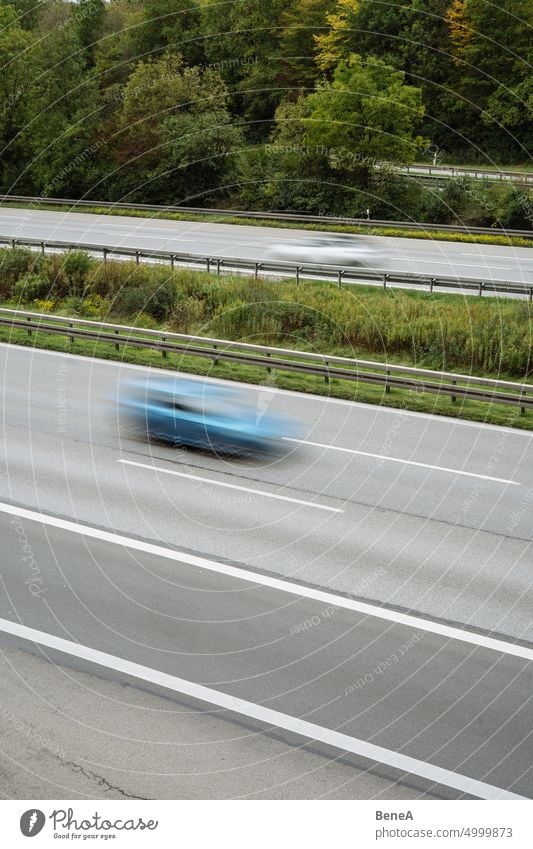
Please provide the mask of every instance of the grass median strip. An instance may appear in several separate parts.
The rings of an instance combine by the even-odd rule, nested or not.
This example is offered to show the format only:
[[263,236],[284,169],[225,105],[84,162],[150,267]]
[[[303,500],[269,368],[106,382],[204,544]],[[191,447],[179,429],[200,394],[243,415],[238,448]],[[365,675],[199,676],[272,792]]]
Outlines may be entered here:
[[[533,308],[526,300],[477,298],[399,290],[384,291],[371,286],[341,289],[330,283],[256,279],[124,262],[100,262],[81,251],[44,256],[25,250],[0,250],[0,297],[7,308],[43,313],[48,317],[25,329],[0,326],[0,341],[258,384],[399,408],[533,430],[533,413],[490,400],[466,400],[462,395],[470,374],[523,383],[529,379]],[[340,364],[330,364],[331,372],[325,376],[287,370],[273,361],[269,366],[227,361],[225,352],[231,352],[231,340],[293,350],[282,357],[298,365],[298,353],[311,353],[464,374],[465,382],[457,378],[456,391],[432,393],[430,384],[441,382],[437,375],[424,377],[425,387],[395,388],[393,373],[383,386],[383,372],[367,368],[344,380]],[[229,340],[217,351],[198,356],[187,350],[176,352],[144,348],[127,337],[131,326],[165,333],[173,332]],[[64,337],[47,334],[44,323],[56,315],[124,325],[124,332],[105,340],[77,338],[66,329]]]

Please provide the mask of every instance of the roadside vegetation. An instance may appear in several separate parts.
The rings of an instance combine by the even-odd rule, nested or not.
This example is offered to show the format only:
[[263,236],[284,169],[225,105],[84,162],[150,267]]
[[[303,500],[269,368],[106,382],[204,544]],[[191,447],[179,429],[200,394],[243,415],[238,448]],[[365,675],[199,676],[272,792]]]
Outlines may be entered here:
[[250,209],[293,210],[344,216],[380,219],[530,229],[533,218],[533,192],[527,188],[458,179],[433,187],[399,173],[395,167],[417,162],[461,161],[476,165],[525,163],[533,115],[529,53],[533,20],[530,0],[503,0],[496,5],[480,0],[416,0],[397,6],[375,0],[243,0],[237,3],[216,3],[197,0],[87,0],[69,4],[58,0],[12,0],[0,4],[0,148],[0,189],[11,194]]
[[[217,276],[193,270],[110,261],[100,262],[79,251],[46,256],[19,249],[0,251],[0,299],[6,307],[172,331],[364,359],[522,381],[529,380],[531,369],[532,306],[525,300],[465,297],[358,286],[339,289],[333,284],[278,282],[241,276]],[[453,404],[451,399],[423,396],[397,390],[384,394],[382,389],[335,380],[325,387],[323,379],[278,373],[272,378],[278,386],[415,409],[533,428],[533,414],[518,415],[514,409],[470,402]],[[62,339],[3,328],[1,340],[120,359],[253,382],[265,381],[265,369],[225,364],[216,365],[193,357],[170,355],[164,360],[159,353],[126,348],[117,353],[112,345]]]

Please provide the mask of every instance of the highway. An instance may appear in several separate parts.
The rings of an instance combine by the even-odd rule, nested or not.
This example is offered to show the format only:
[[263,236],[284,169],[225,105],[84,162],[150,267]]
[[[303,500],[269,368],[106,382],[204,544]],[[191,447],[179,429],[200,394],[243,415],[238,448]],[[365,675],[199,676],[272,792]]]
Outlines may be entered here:
[[[41,211],[28,209],[0,208],[0,236],[11,238],[28,238],[72,241],[81,244],[98,244],[147,250],[184,252],[215,257],[261,260],[268,258],[270,247],[281,242],[321,237],[332,237],[332,233],[279,228],[164,220],[88,214]],[[369,237],[377,246],[380,268],[412,273],[521,283],[527,285],[533,285],[533,251],[529,249],[403,238]]]
[[[0,351],[3,397],[0,529],[3,557],[0,631],[5,665],[18,673],[19,689],[8,687],[0,671],[0,700],[16,700],[23,682],[60,742],[75,751],[61,758],[54,787],[94,797],[94,775],[124,795],[244,796],[309,797],[464,797],[497,798],[533,797],[531,714],[533,635],[531,597],[533,458],[529,433],[250,386],[257,407],[297,415],[306,430],[301,440],[287,445],[288,455],[269,462],[229,460],[138,441],[117,418],[115,399],[120,381],[149,371],[123,364],[2,345]],[[123,747],[111,704],[124,706],[129,744]],[[0,746],[19,752],[0,713]],[[205,777],[194,782],[175,779],[187,764]],[[67,744],[50,714],[56,711],[70,734]],[[46,783],[34,762],[34,789]],[[39,676],[58,685],[42,694]],[[168,752],[168,733],[176,733],[176,745]],[[232,777],[221,787],[226,760]],[[42,673],[43,656],[57,664]],[[82,716],[76,742],[71,726]],[[142,716],[146,740],[137,741]],[[223,755],[219,740],[233,741]],[[206,749],[219,761],[207,765]],[[162,765],[156,782],[158,744]]]

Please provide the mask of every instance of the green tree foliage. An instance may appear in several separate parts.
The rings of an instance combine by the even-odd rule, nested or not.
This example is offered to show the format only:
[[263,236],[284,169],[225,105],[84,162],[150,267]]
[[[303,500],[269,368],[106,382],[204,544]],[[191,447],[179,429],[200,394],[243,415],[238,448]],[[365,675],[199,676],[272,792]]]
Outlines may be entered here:
[[275,109],[291,84],[284,78],[283,65],[280,56],[279,40],[282,29],[281,19],[287,3],[281,0],[232,0],[228,2],[209,3],[203,6],[203,29],[206,60],[220,71],[232,95],[233,111],[242,116],[249,136],[253,138],[264,138],[268,134]]
[[[12,6],[0,6],[0,106],[0,143],[2,154],[0,161],[0,173],[3,186],[8,190],[20,178],[23,171],[23,164],[30,153],[25,139],[22,135],[28,119],[28,112],[31,101],[31,87],[35,71],[32,50],[34,40],[32,34],[22,29],[19,17]],[[20,185],[26,186],[24,179]]]
[[338,0],[337,14],[330,17],[330,30],[321,40],[317,39],[319,50],[319,61],[326,71],[332,67],[329,57],[346,58],[352,51],[366,57],[371,55],[381,58],[397,70],[404,70],[407,82],[421,88],[427,117],[424,123],[425,131],[434,138],[449,137],[442,125],[448,123],[444,108],[446,87],[451,61],[451,44],[447,14],[451,0],[412,0],[406,3],[383,2],[379,0]]
[[327,15],[332,13],[335,6],[335,0],[294,0],[293,4],[288,4],[281,17],[280,51],[284,61],[285,77],[292,87],[310,88],[319,76],[320,69],[316,61],[316,49],[315,38],[318,34],[327,31]]
[[77,36],[80,46],[85,54],[85,59],[88,66],[92,66],[94,62],[95,47],[102,32],[105,15],[105,4],[104,0],[79,0],[79,4],[73,15]]
[[166,51],[180,54],[187,64],[197,64],[203,61],[202,40],[200,30],[200,8],[196,0],[144,0],[143,5],[142,23],[139,28],[137,45],[139,54],[143,59],[152,58],[159,58],[162,53]]
[[139,39],[144,18],[143,10],[135,0],[111,0],[107,6],[102,28],[101,36],[94,48],[95,68],[95,76],[98,81],[104,102],[110,104],[120,102],[125,84],[139,58]]
[[314,38],[317,64],[321,70],[331,72],[341,60],[349,55],[350,51],[351,22],[359,7],[359,0],[337,0],[335,9],[326,15],[326,29],[322,32],[315,34]]
[[353,157],[357,154],[368,159],[407,162],[413,161],[424,140],[415,131],[424,113],[420,88],[405,84],[405,73],[394,70],[383,61],[370,57],[366,60],[353,53],[346,61],[341,61],[334,73],[332,83],[322,83],[309,98],[310,113],[307,122],[306,136],[311,144],[320,145],[331,150],[330,161],[344,167],[352,161],[357,166],[361,160]]
[[49,4],[50,0],[0,0],[0,6],[11,6],[15,11],[18,17],[20,25],[24,29],[31,30],[36,26],[41,12],[44,7]]
[[86,70],[85,52],[79,40],[77,29],[76,8],[69,7],[65,10],[58,5],[52,5],[44,11],[36,31],[37,37],[31,53],[34,66],[28,109],[28,118],[24,133],[30,152],[28,170],[37,190],[51,196],[74,196],[84,191],[93,165],[94,155],[90,148],[98,117],[97,86]]
[[454,118],[457,125],[467,138],[487,150],[488,155],[501,155],[523,159],[531,143],[531,124],[533,117],[531,94],[531,65],[533,61],[533,7],[530,0],[502,0],[497,4],[488,3],[483,0],[454,0],[448,14],[448,18],[455,62],[454,66],[453,85],[459,96],[455,102]]
[[530,0],[418,0],[177,0],[0,0],[0,177],[3,191],[113,199],[129,195],[140,201],[168,201],[186,198],[215,204],[228,197],[235,206],[300,209],[356,215],[371,207],[373,214],[396,217],[403,204],[404,217],[453,219],[449,194],[459,214],[476,221],[531,221],[531,206],[509,191],[494,203],[488,186],[480,187],[480,201],[460,185],[435,194],[406,182],[388,167],[375,168],[376,160],[404,163],[424,154],[425,136],[434,143],[429,150],[456,162],[488,159],[502,162],[527,161],[533,121],[532,47],[533,7]]
[[241,142],[240,132],[232,123],[227,107],[227,90],[221,77],[215,69],[188,68],[179,55],[166,54],[162,58],[139,63],[127,83],[121,108],[116,117],[116,128],[111,144],[114,151],[121,191],[133,192],[135,196],[156,201],[175,201],[184,196],[200,194],[216,188],[224,182],[231,165],[230,151]]

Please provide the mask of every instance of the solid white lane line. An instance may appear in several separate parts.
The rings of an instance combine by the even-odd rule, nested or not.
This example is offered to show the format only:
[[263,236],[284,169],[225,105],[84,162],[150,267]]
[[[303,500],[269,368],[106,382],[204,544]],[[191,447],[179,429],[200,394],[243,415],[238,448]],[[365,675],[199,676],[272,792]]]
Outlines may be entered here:
[[444,472],[496,482],[508,485],[512,485],[521,486],[520,482],[474,473],[447,467],[444,467],[398,458],[347,448],[303,440],[299,440],[287,437],[282,437],[286,441],[317,447],[381,460],[409,465]]
[[483,799],[500,800],[522,800],[526,798],[506,790],[469,777],[370,743],[365,741],[263,706],[127,660],[5,619],[0,619],[0,631],[103,667],[196,699],[229,711],[258,720],[270,727],[281,728],[311,740],[324,743],[345,752],[350,752],[378,763],[386,764],[406,774],[417,775],[433,783],[447,786],[464,793]]
[[294,498],[242,486],[219,481],[187,473],[180,472],[148,464],[145,464],[124,459],[120,459],[116,462],[123,464],[193,480],[200,482],[250,493],[260,496],[293,503],[337,513],[345,513],[343,509],[326,506],[317,503]]
[[242,581],[331,605],[415,629],[421,630],[482,648],[495,651],[533,662],[533,648],[494,638],[416,616],[354,600],[337,594],[266,575],[176,550],[77,523],[13,505],[0,502],[0,512],[76,534],[127,548],[228,576]]
[[[89,357],[82,355],[22,346],[6,342],[0,342],[0,349],[6,349],[14,355],[23,352],[35,356],[47,356],[72,360],[87,364],[91,369],[96,365],[142,372],[147,375],[156,374],[167,374],[175,379],[177,372],[166,369],[138,365],[121,361],[106,360],[93,356]],[[434,425],[471,428],[482,430],[486,433],[503,433],[517,437],[524,437],[531,441],[533,436],[531,431],[506,426],[473,421],[402,409],[401,416],[420,420],[425,419]],[[370,405],[360,402],[331,397],[313,395],[313,394],[262,386],[254,384],[253,391],[275,393],[283,396],[292,397],[301,401],[318,402],[370,411],[375,416],[385,416],[398,415],[398,408]],[[237,381],[230,381],[233,387],[238,386],[249,390],[252,385]],[[209,380],[222,385],[227,385],[228,381],[216,377]],[[204,381],[204,377],[187,374],[187,379]]]

